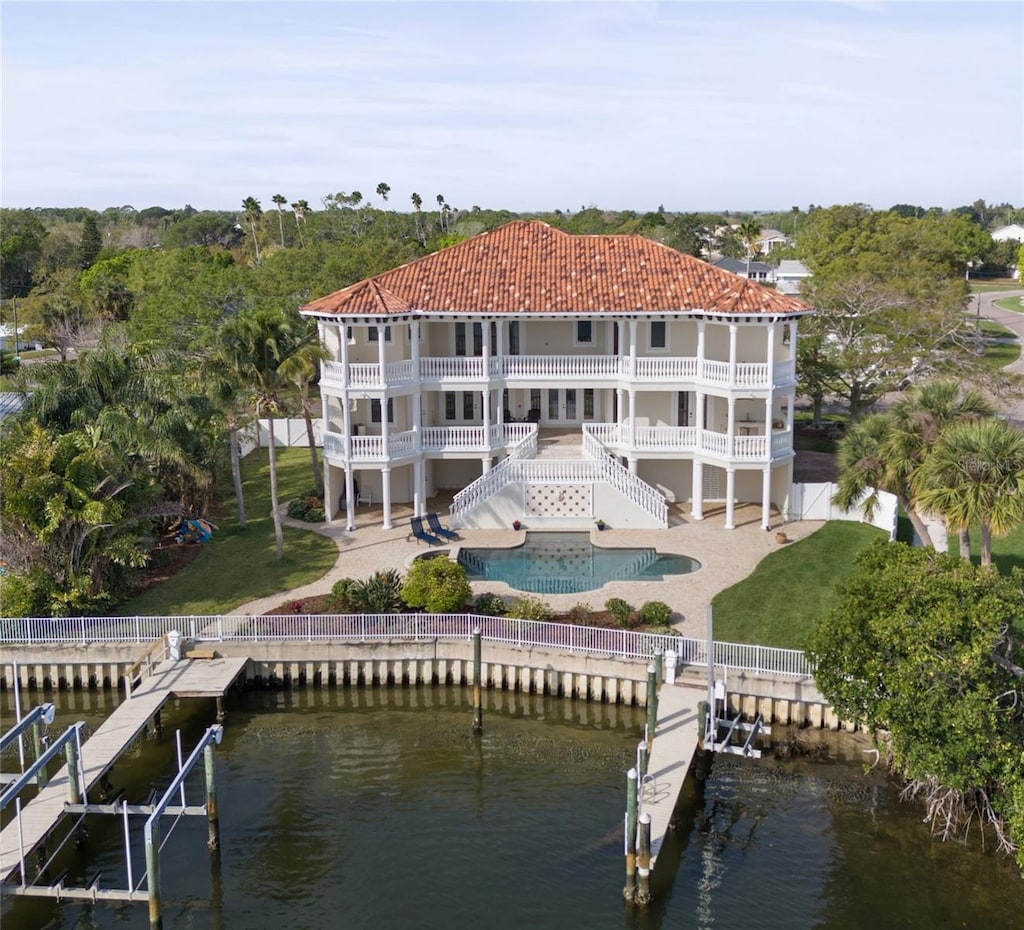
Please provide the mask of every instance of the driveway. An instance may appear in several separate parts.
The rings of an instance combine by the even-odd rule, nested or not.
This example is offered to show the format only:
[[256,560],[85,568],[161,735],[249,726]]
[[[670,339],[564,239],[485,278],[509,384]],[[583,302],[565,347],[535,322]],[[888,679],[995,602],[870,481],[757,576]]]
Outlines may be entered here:
[[[1005,327],[1015,335],[1020,344],[1024,347],[1024,307],[1018,312],[1003,309],[997,306],[994,301],[1008,297],[1024,297],[1024,288],[1004,291],[974,294],[971,301],[971,310],[977,313],[980,299],[980,317],[993,321]],[[1024,429],[1024,397],[1001,396],[994,399],[999,408],[1016,427]],[[1007,371],[1024,377],[1024,353],[1014,362],[1006,367]]]

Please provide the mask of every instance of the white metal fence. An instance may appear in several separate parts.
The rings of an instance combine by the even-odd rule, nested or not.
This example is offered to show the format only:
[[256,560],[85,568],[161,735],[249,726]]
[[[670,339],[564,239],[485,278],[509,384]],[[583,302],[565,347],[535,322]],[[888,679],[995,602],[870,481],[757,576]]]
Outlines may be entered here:
[[[77,618],[0,618],[0,644],[29,644],[109,642],[148,642],[176,629],[191,640],[220,642],[315,641],[407,641],[468,639],[478,626],[484,640],[519,646],[604,654],[626,658],[648,658],[658,650],[675,649],[682,665],[707,665],[706,641],[674,635],[465,614],[401,614],[297,615],[234,615]],[[753,645],[715,642],[714,665],[756,673],[808,677],[814,673],[808,660],[801,651]]]

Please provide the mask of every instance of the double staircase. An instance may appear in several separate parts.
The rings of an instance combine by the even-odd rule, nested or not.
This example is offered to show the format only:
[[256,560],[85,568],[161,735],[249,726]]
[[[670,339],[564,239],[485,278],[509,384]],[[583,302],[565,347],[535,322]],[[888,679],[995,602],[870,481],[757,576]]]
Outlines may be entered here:
[[581,441],[539,441],[536,431],[510,450],[506,459],[454,496],[450,514],[451,525],[457,528],[509,528],[515,519],[532,528],[561,529],[589,527],[599,518],[616,527],[664,528],[668,525],[667,502],[661,493],[621,465],[584,425]]

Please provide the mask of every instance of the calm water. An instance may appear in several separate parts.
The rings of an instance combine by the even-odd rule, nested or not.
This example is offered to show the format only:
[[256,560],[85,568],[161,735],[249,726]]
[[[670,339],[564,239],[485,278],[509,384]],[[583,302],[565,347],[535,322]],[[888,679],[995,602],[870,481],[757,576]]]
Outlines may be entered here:
[[700,562],[685,556],[658,553],[655,548],[605,548],[592,545],[588,532],[527,533],[524,545],[511,549],[461,548],[457,559],[466,569],[471,580],[502,581],[517,590],[541,594],[580,593],[597,589],[614,580],[660,580],[666,575],[686,574],[700,569]]
[[[650,909],[635,912],[622,903],[622,784],[643,724],[639,711],[489,691],[482,739],[472,737],[469,693],[456,689],[251,692],[230,710],[218,764],[223,849],[219,869],[211,871],[202,818],[182,819],[163,851],[164,927],[169,928],[505,928],[567,928],[649,930],[676,928],[778,928],[782,930],[934,930],[954,927],[1007,930],[1023,927],[1024,883],[1005,859],[930,839],[917,808],[898,805],[893,790],[875,775],[866,778],[858,765],[717,758],[706,783],[690,782],[679,809],[679,828],[663,849]],[[115,768],[113,781],[137,800],[168,780],[175,726],[185,731],[186,752],[212,718],[211,702],[194,701],[166,711],[164,739],[139,741],[129,766]],[[145,904],[99,905],[4,900],[4,930],[149,927]],[[91,818],[88,855],[70,850],[61,866],[71,868],[68,883],[87,883],[102,868],[105,887],[125,884],[120,822]],[[62,708],[56,725],[76,719],[99,720],[81,709]],[[133,842],[136,871],[143,858],[140,836]],[[198,779],[187,797],[198,804]]]

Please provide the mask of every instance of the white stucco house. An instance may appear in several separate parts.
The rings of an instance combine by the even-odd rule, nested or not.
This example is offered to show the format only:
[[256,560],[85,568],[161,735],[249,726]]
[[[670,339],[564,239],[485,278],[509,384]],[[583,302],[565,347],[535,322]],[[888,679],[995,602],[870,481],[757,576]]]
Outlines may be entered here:
[[1006,225],[991,232],[991,238],[996,241],[1005,241],[1014,240],[1024,244],[1024,226],[1017,224]]
[[781,260],[775,271],[776,290],[786,294],[799,294],[800,282],[812,276],[810,270],[801,262],[797,260]]
[[[616,527],[666,527],[668,501],[688,501],[691,518],[701,520],[708,501],[724,503],[726,528],[733,528],[735,502],[758,502],[767,529],[772,506],[785,513],[792,479],[797,324],[812,309],[795,297],[783,295],[640,236],[570,235],[541,222],[517,221],[305,304],[301,312],[315,319],[331,360],[322,363],[323,444],[327,511],[355,528],[355,509],[366,501],[381,505],[383,526],[391,527],[395,502],[411,503],[417,514],[441,488],[456,491],[449,518],[455,527],[508,527],[515,518],[534,528],[590,527],[598,515]],[[548,448],[544,436],[558,434],[559,444]]]

